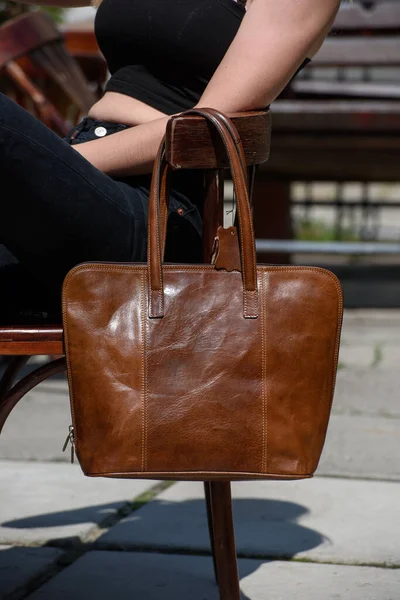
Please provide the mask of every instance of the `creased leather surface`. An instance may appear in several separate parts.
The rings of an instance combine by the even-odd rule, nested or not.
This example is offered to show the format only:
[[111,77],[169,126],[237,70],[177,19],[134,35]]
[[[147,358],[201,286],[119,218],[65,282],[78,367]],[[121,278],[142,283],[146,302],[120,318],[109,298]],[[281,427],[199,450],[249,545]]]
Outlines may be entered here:
[[67,276],[63,290],[65,339],[76,449],[83,471],[89,475],[198,479],[243,479],[277,477],[291,478],[311,476],[316,469],[326,434],[335,380],[342,311],[341,289],[335,276],[324,270],[304,267],[257,267],[259,319],[246,319],[243,315],[243,286],[241,273],[217,271],[211,266],[163,266],[165,313],[161,319],[148,318],[148,277],[146,265],[93,264],[77,266]]

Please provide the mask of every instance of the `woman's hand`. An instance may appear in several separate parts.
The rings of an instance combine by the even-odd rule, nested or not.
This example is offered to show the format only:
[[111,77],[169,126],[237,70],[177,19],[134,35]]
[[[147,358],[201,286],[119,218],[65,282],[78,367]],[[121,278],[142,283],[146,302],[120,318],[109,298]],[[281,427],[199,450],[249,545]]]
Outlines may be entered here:
[[[92,142],[84,142],[70,146],[84,158],[89,161],[92,165],[101,170],[100,165],[100,161],[97,159],[100,155],[101,149],[100,151],[101,146],[96,153],[96,145],[94,148],[95,151],[93,153],[93,147],[88,145]],[[97,142],[99,140],[93,140]],[[96,155],[98,156],[96,161]]]
[[158,149],[165,132],[169,116],[165,116],[147,123],[126,129],[105,137],[71,146],[94,166],[106,174],[117,177],[151,173]]
[[198,107],[212,107],[225,112],[238,112],[266,107],[278,96],[307,57],[312,57],[318,50],[322,44],[332,25],[340,4],[340,0],[252,0],[243,19],[236,36],[198,103]]

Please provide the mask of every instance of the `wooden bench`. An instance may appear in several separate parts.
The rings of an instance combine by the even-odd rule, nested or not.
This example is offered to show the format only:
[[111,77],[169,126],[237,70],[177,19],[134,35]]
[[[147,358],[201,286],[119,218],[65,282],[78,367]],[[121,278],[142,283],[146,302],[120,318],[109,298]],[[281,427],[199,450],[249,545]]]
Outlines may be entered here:
[[47,13],[39,11],[25,13],[6,22],[0,26],[0,71],[2,79],[2,91],[32,112],[52,129],[62,136],[85,114],[99,96],[90,89],[88,81],[78,63],[66,48],[63,35]]
[[[11,357],[0,383],[0,432],[13,408],[32,389],[47,378],[66,370],[63,343],[63,329],[59,324],[21,327],[17,323],[12,327],[0,327],[0,355]],[[223,223],[223,189],[224,169],[227,163],[221,145],[217,143],[207,123],[200,117],[194,116],[175,120],[175,129],[167,135],[167,158],[173,167],[202,169],[204,173],[204,211],[208,218],[204,219],[204,259],[209,261],[217,227]],[[230,482],[204,482],[211,544],[216,578],[219,586],[220,600],[240,600],[240,596],[233,525]],[[250,194],[256,166],[268,160],[270,141],[270,114],[266,111],[256,111],[232,116],[243,142],[249,174]],[[16,383],[17,376],[30,357],[37,355],[59,355],[59,357],[39,367]]]
[[[293,181],[368,182],[398,182],[400,178],[398,166],[400,162],[400,84],[395,82],[384,84],[371,79],[371,68],[400,67],[400,4],[386,1],[369,2],[367,7],[356,2],[342,5],[331,34],[304,73],[293,81],[273,105],[273,132],[270,162],[259,170],[253,198],[257,240],[291,240],[293,236],[291,224],[291,185]],[[260,262],[290,262],[290,254],[277,245],[278,253],[259,252]],[[344,72],[350,68],[356,68],[364,77],[359,81],[349,78]],[[329,79],[325,74],[331,69],[336,69],[336,79]]]

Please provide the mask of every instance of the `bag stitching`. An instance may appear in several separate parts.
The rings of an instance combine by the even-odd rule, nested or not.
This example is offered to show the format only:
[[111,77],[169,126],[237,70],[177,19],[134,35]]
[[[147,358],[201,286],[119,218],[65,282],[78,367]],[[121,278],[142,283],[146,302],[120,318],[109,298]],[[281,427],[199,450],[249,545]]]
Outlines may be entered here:
[[141,280],[141,290],[142,296],[141,300],[142,320],[142,335],[143,339],[142,350],[142,458],[141,456],[142,471],[146,471],[146,448],[147,444],[146,417],[147,393],[147,332],[146,327],[147,323],[146,314],[146,279],[143,273]]
[[[194,475],[200,478],[206,477],[210,475],[218,477],[218,481],[230,479],[232,481],[241,481],[245,476],[247,480],[269,479],[280,480],[296,480],[309,478],[313,478],[314,474],[309,472],[296,474],[294,473],[287,473],[281,474],[277,473],[260,473],[256,471],[249,472],[243,471],[217,471],[199,470],[197,471],[147,471],[145,479],[150,479],[154,478],[159,479],[172,479],[177,476],[181,476]],[[143,473],[135,471],[124,471],[116,472],[106,471],[104,472],[98,472],[94,473],[90,472],[90,477],[101,477],[105,476],[112,477],[119,477],[125,475],[129,478],[136,474],[138,479]]]
[[265,326],[265,287],[264,277],[260,277],[261,295],[261,322],[262,344],[262,407],[263,429],[262,459],[262,471],[264,474],[267,470],[267,440],[268,442],[267,433],[267,402],[266,379],[266,359]]
[[[85,272],[96,268],[104,272],[110,271],[123,272],[130,270],[141,270],[147,268],[146,263],[129,263],[125,264],[117,263],[92,262],[94,263],[83,263],[72,268],[67,274],[64,281],[64,290],[70,278],[77,272]],[[295,272],[299,273],[304,272],[318,272],[322,275],[332,279],[341,296],[342,290],[337,278],[333,273],[321,267],[305,266],[291,267],[270,265],[257,265],[257,270],[263,273],[286,272],[288,273]],[[163,266],[166,271],[171,271],[192,272],[198,270],[209,272],[216,272],[221,273],[224,271],[217,271],[214,265],[167,265]]]
[[66,362],[67,370],[67,377],[69,385],[69,395],[71,412],[71,416],[72,424],[74,428],[74,444],[75,452],[78,456],[78,442],[76,434],[77,432],[75,419],[74,402],[74,389],[73,384],[72,371],[70,361],[69,347],[68,340],[68,322],[67,315],[68,303],[67,299],[63,295],[63,315],[64,337],[64,346]]

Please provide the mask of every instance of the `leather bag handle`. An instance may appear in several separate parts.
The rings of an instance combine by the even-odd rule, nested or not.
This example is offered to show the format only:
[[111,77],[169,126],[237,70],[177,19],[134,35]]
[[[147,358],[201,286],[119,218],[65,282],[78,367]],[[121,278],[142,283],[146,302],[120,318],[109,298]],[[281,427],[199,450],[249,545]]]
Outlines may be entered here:
[[[256,258],[254,235],[246,181],[246,171],[244,154],[239,135],[233,123],[224,115],[213,109],[192,109],[180,114],[179,116],[198,114],[209,121],[219,134],[226,150],[232,176],[238,208],[240,245],[241,249],[244,304],[244,318],[258,318],[258,300]],[[165,157],[165,144],[166,136],[164,136],[155,161],[149,200],[148,272],[149,282],[149,318],[160,318],[164,316],[164,297],[162,267],[162,253],[166,224],[165,213],[168,200],[167,180],[171,167]]]
[[[239,153],[244,174],[247,190],[249,190],[248,174],[245,155],[242,142],[237,130],[230,119],[223,114],[212,108],[202,109],[202,110],[219,118],[221,118],[229,131]],[[168,199],[169,201],[168,188],[169,182],[168,175],[165,175],[161,182],[160,194],[163,196],[163,190],[165,185],[166,203],[162,202],[160,210],[160,223],[161,245],[161,256],[164,257],[165,253],[165,247],[168,213]],[[199,112],[195,109],[190,109],[178,116],[194,114],[199,115]],[[174,117],[169,120],[167,128],[173,124]],[[202,112],[200,116],[204,116]]]

